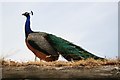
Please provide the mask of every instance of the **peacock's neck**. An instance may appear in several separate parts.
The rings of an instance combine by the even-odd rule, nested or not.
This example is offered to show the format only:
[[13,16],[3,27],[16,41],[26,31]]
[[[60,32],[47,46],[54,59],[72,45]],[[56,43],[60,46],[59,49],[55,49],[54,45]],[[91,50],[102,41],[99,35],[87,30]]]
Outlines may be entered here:
[[30,27],[30,16],[27,16],[26,22],[25,25],[25,33],[26,39],[28,35],[33,32]]

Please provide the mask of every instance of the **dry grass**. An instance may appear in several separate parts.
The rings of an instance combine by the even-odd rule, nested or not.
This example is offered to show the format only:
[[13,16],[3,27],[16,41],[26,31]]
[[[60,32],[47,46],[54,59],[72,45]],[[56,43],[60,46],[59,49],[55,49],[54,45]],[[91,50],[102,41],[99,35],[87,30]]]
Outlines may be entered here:
[[89,68],[100,66],[107,65],[120,65],[120,61],[117,59],[102,60],[95,60],[91,58],[90,58],[86,60],[81,60],[74,62],[69,62],[59,61],[47,62],[39,61],[33,62],[35,61],[23,62],[19,62],[8,60],[4,60],[0,61],[0,62],[2,65],[3,66],[17,66],[15,67],[22,66],[26,66],[30,65],[43,66],[44,68],[44,66],[59,67],[68,66],[73,67],[77,67],[81,66]]

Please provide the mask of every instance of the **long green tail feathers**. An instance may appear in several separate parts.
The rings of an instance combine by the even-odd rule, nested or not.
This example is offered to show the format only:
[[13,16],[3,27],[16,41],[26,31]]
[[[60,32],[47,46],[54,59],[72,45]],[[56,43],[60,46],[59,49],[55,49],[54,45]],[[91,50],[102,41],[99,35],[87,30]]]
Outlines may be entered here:
[[78,60],[90,58],[99,59],[104,59],[102,58],[101,58],[97,56],[93,55],[95,54],[90,53],[78,46],[73,44],[74,43],[68,42],[68,41],[54,35],[50,34],[48,34],[46,38],[55,50],[59,52],[63,57],[69,61],[74,60]]

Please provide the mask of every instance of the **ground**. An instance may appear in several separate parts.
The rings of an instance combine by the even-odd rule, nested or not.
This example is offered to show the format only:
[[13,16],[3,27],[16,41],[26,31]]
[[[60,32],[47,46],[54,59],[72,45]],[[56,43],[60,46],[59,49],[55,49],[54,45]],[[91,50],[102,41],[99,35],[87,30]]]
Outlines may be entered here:
[[34,62],[20,63],[12,61],[8,62],[10,63],[4,61],[4,64],[2,66],[2,79],[5,80],[13,79],[20,80],[31,80],[46,79],[57,80],[61,78],[73,80],[80,79],[97,79],[95,80],[102,79],[109,79],[107,78],[114,80],[112,79],[119,80],[120,78],[120,62],[116,60],[106,61],[98,61],[91,59],[90,60],[73,62],[57,62],[59,61],[51,62]]

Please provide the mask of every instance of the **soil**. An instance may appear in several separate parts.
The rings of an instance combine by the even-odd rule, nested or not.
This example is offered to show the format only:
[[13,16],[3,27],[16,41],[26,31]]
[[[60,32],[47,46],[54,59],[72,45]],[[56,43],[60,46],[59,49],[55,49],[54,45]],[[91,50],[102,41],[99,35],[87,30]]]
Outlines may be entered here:
[[106,79],[104,80],[109,79],[120,80],[120,70],[119,66],[110,65],[104,66],[100,66],[91,68],[87,67],[79,66],[75,67],[69,66],[60,66],[56,67],[46,66],[28,65],[26,66],[4,66],[2,69],[2,80],[10,80],[8,79],[13,80],[13,79],[16,80],[39,80],[44,79],[48,80],[49,79],[53,80],[64,79],[64,80],[67,79],[73,80],[86,79],[84,80],[89,79],[89,80],[92,79],[97,79],[95,80],[102,79]]

